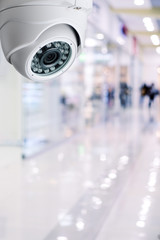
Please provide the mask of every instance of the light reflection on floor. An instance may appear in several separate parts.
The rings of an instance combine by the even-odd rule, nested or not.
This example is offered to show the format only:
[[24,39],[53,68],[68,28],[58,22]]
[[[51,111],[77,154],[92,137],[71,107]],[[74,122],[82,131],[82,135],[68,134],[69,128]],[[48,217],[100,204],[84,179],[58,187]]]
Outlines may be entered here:
[[93,129],[89,129],[84,133],[74,137],[69,141],[37,157],[23,161],[19,166],[12,166],[12,169],[6,171],[8,179],[8,183],[4,182],[1,175],[2,186],[0,197],[0,239],[7,240],[15,239],[20,240],[104,240],[132,240],[143,239],[147,240],[158,239],[160,232],[159,224],[160,220],[159,206],[160,198],[160,155],[159,138],[160,126],[156,119],[151,121],[146,112],[129,110],[127,111],[122,111],[120,115],[112,116],[107,123],[99,126]]

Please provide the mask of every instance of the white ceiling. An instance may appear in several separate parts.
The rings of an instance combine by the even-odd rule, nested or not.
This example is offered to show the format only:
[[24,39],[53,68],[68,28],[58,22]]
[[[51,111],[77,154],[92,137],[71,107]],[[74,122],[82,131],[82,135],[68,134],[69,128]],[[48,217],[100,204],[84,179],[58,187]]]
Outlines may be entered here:
[[[136,15],[138,16],[134,15],[124,14],[119,14],[122,20],[123,19],[129,30],[134,31],[143,31],[147,32],[144,26],[143,21],[144,16]],[[142,9],[146,8],[150,9],[152,6],[150,0],[145,0],[145,2],[143,6],[137,6],[134,4],[134,0],[107,0],[107,1],[113,8],[120,9],[120,8],[127,9]],[[138,40],[141,45],[152,45],[150,38],[150,36],[146,35],[136,35],[136,36]],[[158,26],[156,20],[157,19],[152,18],[153,23],[156,31],[158,31]],[[152,32],[151,35],[153,34]],[[148,17],[147,15],[146,17]]]
[[109,0],[107,1],[111,4],[110,5],[116,8],[150,8],[151,6],[150,0],[145,0],[145,2],[143,6],[138,6],[134,5],[134,0],[118,0],[120,1],[116,0]]

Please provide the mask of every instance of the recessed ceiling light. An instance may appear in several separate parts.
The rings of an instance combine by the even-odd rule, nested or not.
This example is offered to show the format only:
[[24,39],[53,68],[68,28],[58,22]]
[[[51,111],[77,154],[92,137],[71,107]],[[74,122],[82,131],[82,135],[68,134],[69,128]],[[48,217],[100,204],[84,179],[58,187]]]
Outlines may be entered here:
[[152,21],[151,18],[147,17],[145,17],[144,19],[143,17],[143,22],[145,27],[147,31],[151,32],[154,31],[154,26]]
[[160,44],[160,41],[158,36],[156,35],[151,35],[151,40],[154,46],[155,45],[156,46]]
[[144,5],[144,0],[134,0],[134,4],[138,6],[140,6]]

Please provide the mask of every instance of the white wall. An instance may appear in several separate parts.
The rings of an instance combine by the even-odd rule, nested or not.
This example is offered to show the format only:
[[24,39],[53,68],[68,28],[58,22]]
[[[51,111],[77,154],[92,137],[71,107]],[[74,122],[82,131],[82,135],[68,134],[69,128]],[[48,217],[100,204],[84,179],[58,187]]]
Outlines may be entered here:
[[12,143],[15,144],[19,141],[21,140],[21,106],[22,102],[21,97],[21,77],[11,65],[6,62],[2,53],[2,51],[0,48],[0,57],[1,55],[0,62],[0,144]]

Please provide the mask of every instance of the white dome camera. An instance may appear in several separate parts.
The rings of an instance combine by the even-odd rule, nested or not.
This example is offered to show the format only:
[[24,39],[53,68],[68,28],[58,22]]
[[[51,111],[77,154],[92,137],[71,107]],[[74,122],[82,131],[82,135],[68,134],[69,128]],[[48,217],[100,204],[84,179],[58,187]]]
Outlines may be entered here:
[[88,15],[92,6],[92,0],[0,0],[0,28],[2,49],[7,60],[9,62],[17,69],[17,71],[27,78],[36,81],[44,81],[55,78],[64,72],[70,67],[81,50],[84,42]]

